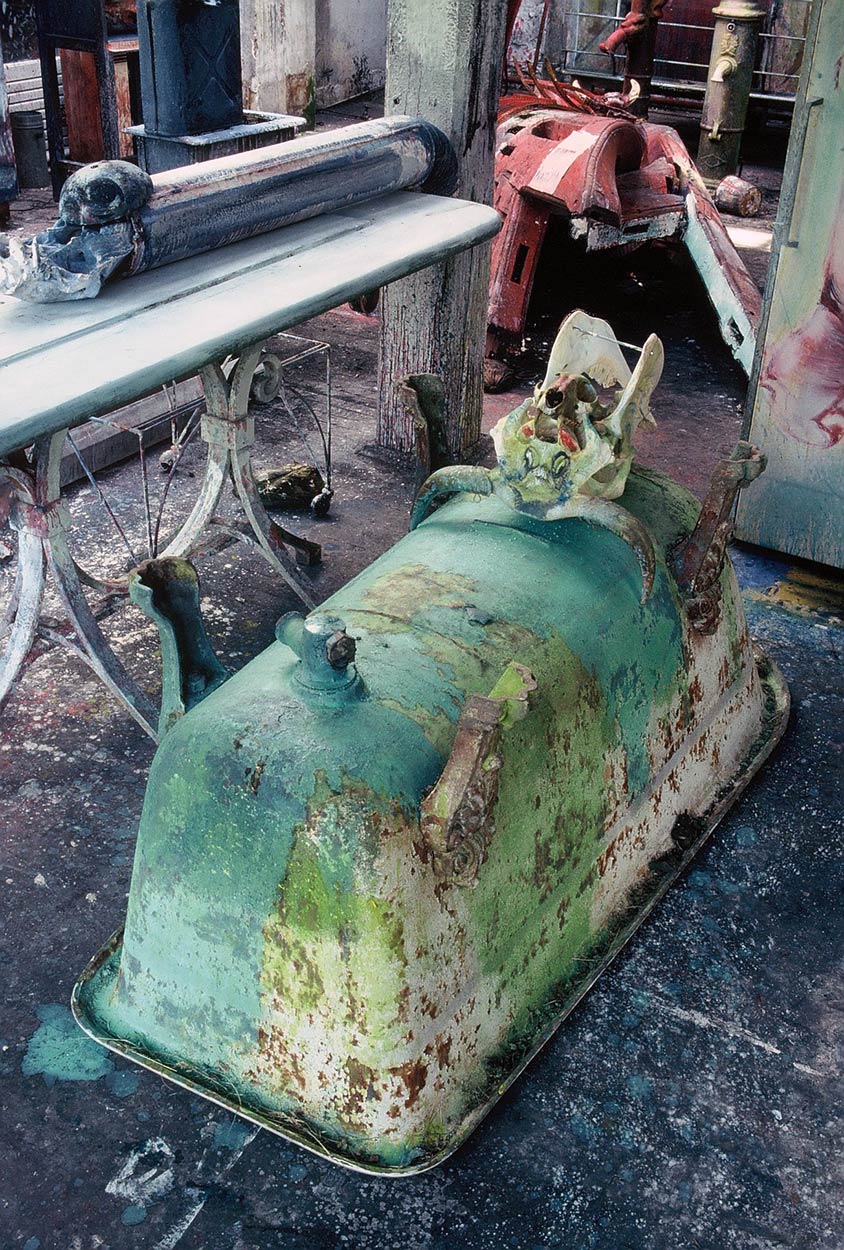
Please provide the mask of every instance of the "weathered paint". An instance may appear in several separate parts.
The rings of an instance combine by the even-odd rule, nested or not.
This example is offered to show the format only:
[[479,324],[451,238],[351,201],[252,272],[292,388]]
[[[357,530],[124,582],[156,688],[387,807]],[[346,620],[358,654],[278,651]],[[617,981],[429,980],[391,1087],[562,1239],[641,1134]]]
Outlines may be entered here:
[[[317,16],[316,63],[316,100],[321,109],[345,100],[384,88],[386,67],[387,0],[315,0]],[[436,50],[432,45],[430,55],[434,56]]]
[[841,160],[841,136],[844,125],[841,49],[844,44],[844,6],[829,1],[815,4],[790,140],[764,304],[763,324],[746,408],[750,435],[768,456],[769,468],[758,486],[739,506],[736,531],[748,541],[838,567],[844,567],[844,216],[844,167]]
[[750,372],[761,303],[758,290],[731,241],[713,201],[680,136],[670,127],[635,121],[623,109],[621,117],[572,112],[561,85],[545,80],[533,84],[540,98],[521,96],[502,100],[495,166],[495,206],[505,221],[493,245],[489,312],[488,352],[496,356],[524,329],[533,286],[538,276],[540,256],[551,218],[563,216],[570,237],[580,241],[588,252],[642,245],[650,241],[683,242],[704,283],[725,340],[744,370]]
[[[693,526],[699,509],[692,497],[660,474],[634,469],[623,497],[627,508],[649,531],[657,557],[653,591],[643,604],[637,556],[616,534],[571,520],[550,523],[512,510],[495,497],[451,500],[322,606],[357,638],[356,674],[326,693],[306,683],[297,654],[278,642],[188,713],[166,736],[153,765],[138,843],[126,926],[95,960],[75,991],[75,1010],[84,1027],[105,1044],[313,1149],[354,1167],[405,1173],[431,1166],[460,1143],[628,936],[770,748],[784,722],[785,696],[775,674],[754,660],[731,568],[722,570],[722,621],[709,637],[692,630],[671,571],[672,551]],[[503,734],[493,827],[472,885],[444,878],[419,820],[420,805],[443,774],[467,698],[511,691],[498,682],[515,659],[537,682],[527,712]]]
[[741,144],[757,59],[758,36],[765,18],[767,6],[751,0],[721,0],[711,13],[715,21],[696,163],[705,181],[713,188],[725,177],[739,172]]
[[276,0],[240,0],[241,53],[244,103],[247,108],[278,112],[304,112],[309,103],[308,83],[314,81],[316,41],[315,0],[286,0],[282,5]]

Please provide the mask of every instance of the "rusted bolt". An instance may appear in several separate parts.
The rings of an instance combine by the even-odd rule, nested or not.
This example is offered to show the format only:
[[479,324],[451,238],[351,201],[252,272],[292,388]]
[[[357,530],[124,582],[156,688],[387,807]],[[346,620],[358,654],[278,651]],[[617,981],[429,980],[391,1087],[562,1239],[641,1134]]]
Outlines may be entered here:
[[354,661],[356,652],[356,644],[355,639],[342,630],[334,633],[326,642],[326,655],[329,663],[333,668],[341,670],[346,668]]

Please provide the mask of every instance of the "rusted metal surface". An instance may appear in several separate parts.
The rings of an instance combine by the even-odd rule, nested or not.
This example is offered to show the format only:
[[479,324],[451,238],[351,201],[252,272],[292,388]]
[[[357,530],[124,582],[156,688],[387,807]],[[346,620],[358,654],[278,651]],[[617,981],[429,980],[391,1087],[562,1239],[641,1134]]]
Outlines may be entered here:
[[716,630],[720,619],[721,605],[721,576],[726,558],[726,548],[732,529],[734,505],[739,491],[757,478],[766,468],[766,459],[759,449],[741,441],[729,458],[724,460],[714,474],[694,530],[679,546],[674,556],[677,581],[686,598],[686,607],[692,627],[701,633],[710,634]]
[[579,241],[587,253],[612,248],[631,248],[653,240],[684,244],[705,283],[726,342],[746,371],[750,369],[761,305],[759,292],[730,240],[712,200],[683,142],[673,129],[622,117],[592,116],[529,102],[514,113],[505,99],[499,128],[496,160],[495,205],[505,222],[493,245],[487,352],[491,377],[494,364],[523,333],[546,234],[552,217],[564,220],[571,238]]
[[[653,555],[653,584],[643,600],[639,559],[619,529],[517,507],[492,491],[449,500],[307,619],[283,618],[274,645],[188,711],[165,736],[151,771],[124,931],[109,941],[75,987],[73,1009],[86,1031],[108,1047],[330,1159],[361,1170],[402,1175],[433,1166],[460,1144],[581,997],[692,855],[775,743],[787,716],[787,692],[775,669],[753,650],[730,562],[720,570],[721,618],[712,635],[695,629],[673,571],[672,554],[694,529],[700,510],[692,496],[660,474],[628,467],[613,505],[645,534]],[[569,329],[572,359],[551,361],[549,384],[578,372],[577,336]],[[553,448],[539,436],[523,437],[523,455]],[[546,502],[553,485],[547,473],[531,480]],[[519,409],[509,426],[513,438],[526,420]],[[529,494],[530,467],[518,487]]]
[[667,0],[632,0],[629,9],[621,22],[599,46],[601,51],[613,55],[621,45],[626,48],[625,76],[623,89],[625,94],[629,94],[635,82],[637,88],[636,111],[647,117],[654,67],[654,57],[658,24]]
[[[130,575],[129,584],[132,601],[157,625],[162,653],[163,684],[158,732],[165,734],[179,718],[225,680],[228,673],[214,653],[199,613],[199,582],[195,569],[184,559],[169,557],[140,564]],[[190,619],[191,629],[184,629],[181,623]]]
[[473,696],[468,699],[461,713],[456,736],[447,764],[438,782],[420,805],[420,829],[426,853],[430,852],[435,874],[447,885],[475,885],[495,833],[494,814],[499,792],[499,776],[503,761],[500,751],[503,732],[527,714],[537,682],[523,665],[513,664],[505,672],[490,696]]
[[715,189],[714,197],[717,208],[721,211],[745,217],[756,216],[761,206],[762,196],[759,188],[746,180],[735,175],[730,175],[722,180]]
[[647,151],[645,130],[629,121],[534,107],[505,119],[500,126],[496,159],[495,206],[504,218],[504,225],[493,245],[489,319],[491,327],[514,336],[522,332],[544,240],[551,216],[565,216],[571,233],[584,241],[587,250],[641,241],[643,237],[677,236],[683,223],[683,197],[670,189],[670,170],[662,167],[641,174]]

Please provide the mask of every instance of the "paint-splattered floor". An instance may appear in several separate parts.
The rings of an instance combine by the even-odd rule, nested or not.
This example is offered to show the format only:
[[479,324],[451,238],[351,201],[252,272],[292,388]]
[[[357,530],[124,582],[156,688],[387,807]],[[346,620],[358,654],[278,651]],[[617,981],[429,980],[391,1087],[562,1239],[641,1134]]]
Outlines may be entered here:
[[[340,1171],[100,1050],[76,1029],[67,1007],[72,981],[122,918],[151,745],[76,661],[54,651],[34,664],[3,714],[0,769],[3,1006],[0,1045],[0,1247],[30,1250],[437,1250],[659,1250],[687,1246],[703,1250],[839,1250],[844,1242],[841,1081],[844,1005],[841,988],[844,821],[841,798],[843,625],[809,574],[745,551],[738,558],[754,633],[780,663],[791,685],[796,710],[782,748],[630,947],[463,1150],[439,1170],[416,1179],[383,1182]],[[643,459],[672,467],[699,492],[718,453],[737,436],[743,385],[705,310],[668,286],[661,302],[636,291],[613,308],[618,332],[636,342],[644,324],[664,333],[668,363],[659,398],[660,431],[643,445]],[[335,344],[337,495],[331,518],[309,527],[325,543],[326,563],[314,579],[325,594],[363,566],[404,526],[412,482],[355,450],[373,439],[374,332],[371,322],[333,313],[311,329]],[[276,617],[296,606],[255,555],[235,547],[201,565],[212,631],[226,659],[237,665],[268,643]],[[132,664],[151,673],[154,639],[129,608],[110,623]],[[265,462],[286,458],[271,414],[258,418]],[[99,524],[80,508],[82,532],[93,541]],[[103,479],[120,494],[127,470],[114,470]]]

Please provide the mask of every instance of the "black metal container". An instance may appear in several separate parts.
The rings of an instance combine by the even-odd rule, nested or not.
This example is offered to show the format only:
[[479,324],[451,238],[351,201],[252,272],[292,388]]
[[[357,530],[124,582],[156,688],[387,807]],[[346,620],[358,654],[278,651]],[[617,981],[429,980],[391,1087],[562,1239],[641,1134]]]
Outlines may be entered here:
[[144,121],[147,133],[165,136],[193,135],[226,129],[243,123],[239,7],[237,0],[144,0],[138,0],[138,28]]

